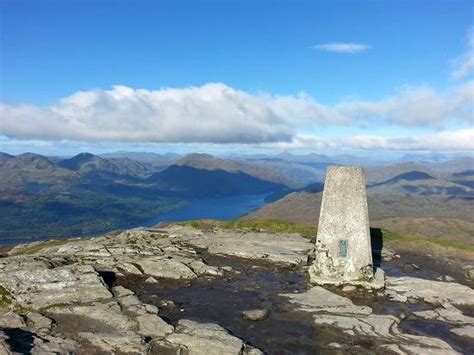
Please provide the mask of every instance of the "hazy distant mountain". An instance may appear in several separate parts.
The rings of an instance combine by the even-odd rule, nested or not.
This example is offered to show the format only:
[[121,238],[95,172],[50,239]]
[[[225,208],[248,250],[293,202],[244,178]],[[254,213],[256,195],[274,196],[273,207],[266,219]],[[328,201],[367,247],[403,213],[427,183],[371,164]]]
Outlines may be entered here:
[[474,189],[474,170],[466,170],[460,172],[454,173],[449,177],[450,181],[454,183],[469,187],[470,188]]
[[402,163],[390,165],[375,167],[370,167],[365,169],[366,174],[366,178],[368,185],[371,185],[385,182],[391,179],[409,172],[417,172],[426,174],[433,177],[437,177],[439,174],[433,169],[429,166],[419,163],[408,162],[410,163]]
[[472,157],[465,157],[448,160],[435,165],[436,164],[432,164],[431,166],[438,169],[446,171],[450,171],[454,172],[462,170],[470,170],[474,169],[474,157],[470,156]]
[[0,152],[0,160],[5,160],[14,158],[15,157],[11,155],[3,152]]
[[155,165],[165,165],[170,163],[180,158],[181,155],[174,153],[169,153],[161,154],[150,152],[137,152],[119,151],[117,152],[100,154],[101,157],[106,158],[127,158],[138,161],[143,163],[147,163]]
[[27,184],[31,184],[60,185],[77,182],[79,177],[75,173],[57,166],[45,157],[37,154],[29,153],[18,155],[18,156],[0,160],[0,191],[16,190],[21,189]]
[[185,166],[207,170],[222,170],[233,173],[241,172],[265,181],[267,181],[288,186],[294,186],[294,180],[290,177],[280,172],[279,170],[267,165],[249,161],[244,161],[233,159],[226,159],[218,158],[208,154],[190,154],[178,160],[175,164],[181,166]]
[[222,169],[216,170],[200,169],[185,165],[173,165],[163,171],[153,175],[147,180],[157,185],[159,189],[174,192],[184,196],[197,197],[210,197],[236,195],[261,194],[285,189],[286,185],[278,184],[260,179],[242,172],[230,172]]
[[95,171],[106,172],[119,175],[124,175],[134,177],[145,177],[156,171],[152,166],[127,158],[115,158],[105,159],[99,156],[88,153],[81,153],[71,158],[62,160],[57,163],[58,166],[72,171],[76,171],[82,174],[85,174],[91,171]]

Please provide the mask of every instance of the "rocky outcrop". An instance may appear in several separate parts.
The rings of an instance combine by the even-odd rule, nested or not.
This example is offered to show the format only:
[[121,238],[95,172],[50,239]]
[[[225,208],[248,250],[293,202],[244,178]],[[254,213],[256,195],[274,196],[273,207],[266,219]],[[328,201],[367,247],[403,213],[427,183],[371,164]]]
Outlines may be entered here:
[[295,233],[283,233],[275,234],[258,232],[232,231],[220,230],[196,232],[194,228],[183,226],[173,226],[168,229],[174,240],[191,245],[195,247],[208,249],[209,253],[255,259],[265,259],[274,262],[286,264],[306,264],[308,260],[308,256],[314,245],[310,240]]
[[380,344],[380,348],[384,348],[401,353],[430,353],[457,354],[449,344],[439,339],[403,333],[399,328],[400,319],[392,315],[374,314],[371,308],[366,306],[357,306],[348,298],[338,295],[323,288],[316,286],[304,293],[298,294],[285,294],[281,296],[286,297],[301,310],[314,314],[314,320],[315,324],[335,327],[342,330],[346,334],[350,336],[367,336],[376,339]]
[[[202,232],[187,226],[173,225],[159,229],[135,229],[104,237],[40,243],[15,247],[7,258],[0,258],[0,354],[17,352],[19,348],[34,354],[75,352],[82,353],[129,353],[260,354],[259,350],[253,348],[218,324],[186,319],[192,317],[179,316],[183,306],[171,297],[160,299],[159,292],[152,299],[145,298],[138,287],[134,293],[125,282],[118,286],[115,280],[128,280],[157,291],[165,284],[183,288],[192,283],[199,285],[205,280],[231,282],[233,278],[250,275],[250,270],[264,273],[272,279],[274,269],[292,271],[304,286],[295,294],[285,290],[284,298],[276,296],[281,303],[276,309],[266,300],[238,310],[235,317],[250,327],[261,326],[277,318],[279,309],[294,308],[310,313],[314,327],[334,328],[344,337],[327,345],[330,349],[349,350],[344,339],[371,338],[376,345],[371,350],[401,353],[454,353],[453,348],[441,339],[404,333],[400,325],[404,317],[398,314],[376,314],[368,303],[351,300],[363,295],[377,295],[385,300],[423,304],[414,312],[410,310],[410,317],[439,322],[448,325],[452,335],[470,339],[474,324],[471,316],[464,314],[462,306],[474,307],[474,290],[454,282],[433,281],[407,277],[388,277],[385,291],[367,291],[359,284],[336,292],[336,288],[313,287],[303,292],[307,284],[301,274],[307,274],[309,257],[313,248],[311,241],[296,234],[275,234],[214,229]],[[165,317],[171,308],[177,311],[172,323]],[[258,287],[251,285],[245,292],[258,292]],[[246,266],[240,269],[236,265],[237,258]],[[207,264],[220,259],[219,266]],[[249,320],[262,320],[252,324]]]
[[38,309],[57,304],[70,304],[82,302],[89,302],[103,300],[110,298],[111,294],[102,280],[94,268],[89,265],[69,265],[52,268],[52,265],[46,262],[39,263],[34,260],[30,262],[30,258],[20,257],[18,258],[9,258],[8,262],[4,262],[0,267],[1,271],[0,278],[0,285],[8,289],[10,293],[14,295],[16,302],[28,307]]
[[[183,349],[196,354],[206,353],[215,354],[224,352],[239,354],[255,350],[216,324],[201,324],[197,322],[181,320],[176,328],[161,317],[158,307],[141,302],[134,292],[122,286],[110,287],[108,278],[120,275],[137,275],[157,283],[164,282],[168,279],[179,280],[190,280],[202,276],[219,276],[224,274],[224,270],[214,266],[210,266],[198,256],[195,250],[185,245],[185,241],[174,238],[164,231],[139,229],[124,232],[115,236],[101,237],[90,240],[72,240],[62,243],[37,243],[14,248],[8,258],[0,259],[0,284],[4,301],[0,310],[0,351],[7,354],[14,351],[14,344],[19,344],[32,353],[67,353],[79,349],[83,352],[128,353],[145,353],[160,344],[177,351]],[[25,334],[24,340],[17,334]]]

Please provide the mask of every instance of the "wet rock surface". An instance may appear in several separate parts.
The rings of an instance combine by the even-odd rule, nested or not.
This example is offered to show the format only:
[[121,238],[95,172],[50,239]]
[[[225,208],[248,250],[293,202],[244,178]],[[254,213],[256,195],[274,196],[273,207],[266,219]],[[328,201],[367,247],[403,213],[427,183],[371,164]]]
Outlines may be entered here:
[[[198,354],[258,354],[262,352],[273,354],[355,353],[467,353],[474,348],[474,295],[470,275],[461,267],[424,258],[400,256],[388,248],[382,250],[382,266],[386,271],[386,288],[382,290],[368,290],[357,286],[345,287],[313,287],[308,283],[307,270],[312,248],[311,241],[296,234],[272,234],[263,232],[218,230],[201,231],[185,226],[170,225],[159,229],[138,229],[98,238],[19,246],[9,251],[9,257],[0,258],[0,353],[54,353],[101,354],[105,353]],[[421,266],[408,268],[403,266],[412,264]]]

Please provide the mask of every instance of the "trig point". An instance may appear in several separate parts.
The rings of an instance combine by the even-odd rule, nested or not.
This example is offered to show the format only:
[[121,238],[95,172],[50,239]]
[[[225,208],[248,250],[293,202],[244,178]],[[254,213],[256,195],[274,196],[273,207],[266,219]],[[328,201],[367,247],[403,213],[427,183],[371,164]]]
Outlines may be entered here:
[[309,271],[312,282],[318,284],[353,284],[376,288],[383,288],[383,272],[379,269],[374,275],[367,201],[364,170],[360,167],[331,166],[327,170],[323,194],[315,251],[315,260]]

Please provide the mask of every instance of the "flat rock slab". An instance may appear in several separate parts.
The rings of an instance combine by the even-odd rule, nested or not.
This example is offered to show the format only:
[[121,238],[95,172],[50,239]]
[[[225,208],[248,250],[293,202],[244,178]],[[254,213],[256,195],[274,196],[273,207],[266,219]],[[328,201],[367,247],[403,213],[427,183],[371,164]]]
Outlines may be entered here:
[[231,335],[223,328],[216,324],[208,323],[199,323],[189,320],[180,320],[176,328],[176,332],[166,337],[166,343],[189,352],[190,355],[200,355],[243,354],[245,350],[254,350],[252,354],[262,354],[261,352],[246,346],[242,340]]
[[355,314],[363,314],[367,315],[372,313],[372,309],[370,307],[362,306],[357,306],[348,298],[340,296],[323,288],[323,287],[316,286],[303,293],[293,294],[282,294],[282,296],[289,298],[290,302],[297,305],[300,309],[311,312],[327,312],[332,313]]
[[[89,302],[108,299],[112,296],[102,279],[91,265],[71,265],[59,267],[51,269],[46,265],[41,265],[36,262],[30,263],[25,260],[22,268],[18,268],[14,270],[5,270],[0,273],[0,284],[7,288],[15,297],[16,301],[24,305],[36,308],[48,307],[57,304],[67,304]],[[12,257],[8,259],[13,259],[17,257]]]
[[407,299],[421,299],[429,303],[448,303],[456,305],[463,305],[474,306],[474,290],[467,286],[452,282],[435,281],[410,277],[388,277],[386,283],[386,292],[393,297],[394,300],[399,301],[406,302]]
[[195,247],[206,248],[210,253],[214,254],[234,256],[253,259],[267,259],[274,262],[289,264],[306,264],[308,259],[308,255],[314,247],[313,243],[308,239],[296,233],[281,233],[275,234],[269,233],[243,232],[222,230],[203,232],[187,226],[171,226],[166,229],[174,240],[191,245]]
[[198,276],[187,266],[181,262],[170,258],[158,256],[136,261],[136,265],[138,265],[141,269],[144,274],[156,277],[160,277],[174,279],[193,279]]

